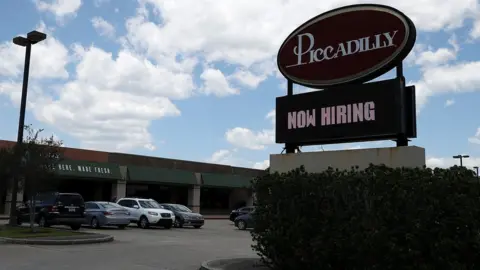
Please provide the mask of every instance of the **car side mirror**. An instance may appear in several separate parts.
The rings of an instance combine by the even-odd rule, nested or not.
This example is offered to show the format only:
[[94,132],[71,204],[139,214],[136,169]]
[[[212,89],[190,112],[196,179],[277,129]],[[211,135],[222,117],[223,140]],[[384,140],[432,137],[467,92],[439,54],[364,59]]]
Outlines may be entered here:
[[133,208],[138,209],[139,209],[139,206],[137,205],[133,205]]

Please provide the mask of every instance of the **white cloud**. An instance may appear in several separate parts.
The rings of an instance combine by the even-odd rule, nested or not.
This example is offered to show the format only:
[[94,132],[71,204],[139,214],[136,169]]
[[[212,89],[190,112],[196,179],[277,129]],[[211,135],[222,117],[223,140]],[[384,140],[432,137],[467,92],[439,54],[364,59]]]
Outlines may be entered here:
[[[72,46],[73,55],[69,55],[68,49],[51,35],[45,41],[32,47],[31,83],[29,89],[29,105],[37,119],[53,126],[78,139],[83,147],[107,150],[127,151],[136,148],[155,149],[154,140],[148,130],[151,121],[169,116],[179,116],[180,112],[170,99],[181,99],[190,97],[195,89],[191,72],[185,64],[170,64],[174,69],[159,66],[132,51],[120,50],[113,59],[112,54],[95,47],[84,48],[78,44]],[[18,104],[21,89],[20,85],[23,72],[23,50],[14,46],[9,42],[0,45],[0,57],[5,60],[0,66],[0,74],[10,78],[0,83],[0,94],[9,95],[14,104]],[[41,81],[48,78],[68,79],[69,75],[65,67],[70,61],[75,61],[75,78],[67,82],[57,81],[55,85],[44,83]],[[56,94],[46,93],[50,91]]]
[[125,51],[119,52],[116,59],[112,59],[112,54],[95,47],[77,49],[81,59],[76,68],[76,79],[65,84],[58,93],[58,99],[52,99],[40,109],[36,110],[37,117],[44,122],[54,125],[65,132],[80,140],[83,146],[88,148],[111,149],[126,151],[135,148],[154,149],[153,139],[148,130],[151,121],[165,117],[181,115],[178,109],[169,99],[177,99],[186,98],[191,95],[194,87],[190,74],[174,73],[164,68],[156,66],[147,60],[131,52]]
[[266,119],[270,120],[272,124],[272,126],[275,126],[276,116],[276,110],[274,109],[272,110],[266,115]]
[[208,160],[207,158],[207,162],[212,163],[218,164],[231,165],[230,163],[232,162],[232,150],[222,149],[213,153],[211,157]]
[[238,147],[242,147],[253,150],[263,150],[266,146],[274,143],[274,130],[263,130],[259,132],[255,132],[247,128],[237,127],[226,131],[225,136],[226,140],[233,145]]
[[254,163],[253,168],[255,169],[259,169],[263,170],[268,168],[270,165],[270,160],[266,159],[268,160],[266,160],[259,162]]
[[260,83],[265,80],[267,76],[265,75],[257,75],[247,70],[238,70],[233,74],[228,77],[240,83],[245,86],[253,89],[257,88]]
[[456,58],[456,53],[452,50],[445,48],[441,48],[434,51],[426,51],[420,54],[415,61],[415,64],[422,66],[436,66],[440,64],[443,64],[449,61],[457,59]]
[[206,68],[200,76],[204,83],[201,91],[208,95],[214,95],[219,97],[223,97],[225,96],[238,94],[239,90],[230,86],[230,85],[223,73],[218,69],[210,68]]
[[111,24],[102,18],[100,17],[93,17],[91,21],[93,26],[99,35],[104,36],[111,37],[109,38],[114,37],[115,33],[115,27]]
[[235,149],[222,149],[217,151],[212,154],[212,156],[205,160],[206,162],[210,163],[226,165],[232,166],[243,167],[253,167],[254,164],[240,157],[239,154],[238,149],[234,148]]
[[473,26],[470,32],[470,38],[475,39],[476,39],[480,38],[480,13],[477,13],[477,15],[474,21]]
[[480,144],[480,128],[478,128],[474,136],[469,138],[468,139],[469,142],[472,143],[476,144]]
[[425,48],[424,44],[415,48],[414,53],[415,58],[410,60],[413,60],[415,64],[420,66],[423,68],[428,68],[437,66],[445,64],[451,61],[456,60],[458,51],[459,52],[460,48],[457,42],[456,36],[452,35],[448,42],[453,48],[441,48],[434,50],[431,48]]
[[56,16],[58,20],[62,20],[68,16],[76,16],[77,11],[79,10],[82,4],[82,0],[34,0],[36,6],[39,11],[50,12]]
[[[167,23],[160,25],[155,25],[147,21],[144,13],[140,13],[128,23],[129,39],[133,44],[154,51],[166,52],[171,51],[192,53],[193,52],[203,52],[208,62],[217,61],[223,61],[248,67],[255,63],[269,61],[274,57],[283,39],[296,27],[313,16],[332,8],[348,4],[371,2],[355,0],[336,0],[321,1],[305,0],[287,1],[267,0],[259,2],[253,5],[248,1],[241,1],[227,0],[222,1],[206,0],[185,0],[181,1],[169,0],[145,0],[141,2],[154,4],[157,14]],[[478,7],[477,1],[473,0],[447,1],[431,0],[419,1],[388,1],[375,1],[383,4],[392,5],[403,11],[413,19],[419,30],[438,31],[443,29],[460,27],[465,19],[474,15]]]
[[411,83],[416,85],[417,105],[420,108],[424,106],[429,96],[451,93],[457,93],[478,91],[480,88],[480,78],[478,75],[478,71],[480,68],[480,61],[474,61],[472,62],[461,62],[454,64],[450,64],[433,67],[424,70],[423,75],[420,81]]
[[[235,128],[227,130],[225,134],[225,137],[228,142],[237,147],[250,149],[251,150],[262,150],[266,148],[266,146],[271,145],[275,143],[275,132],[274,128],[266,129],[261,130],[263,131],[253,131],[247,128],[241,127],[235,127]],[[274,127],[275,122],[275,110],[272,110],[264,117],[271,122]]]
[[109,0],[94,0],[94,4],[96,7],[100,7],[102,5],[106,3],[108,3],[111,1]]
[[455,102],[455,100],[451,99],[447,99],[449,100],[446,100],[444,107],[448,107],[453,105]]
[[[50,79],[54,78],[67,79],[69,76],[66,66],[69,61],[68,49],[59,41],[53,37],[49,36],[46,40],[32,46],[30,70],[30,77],[34,79]],[[8,41],[0,44],[0,59],[2,59],[0,66],[0,75],[9,77],[12,79],[18,79],[23,76],[25,53],[25,48],[15,45],[12,42]]]

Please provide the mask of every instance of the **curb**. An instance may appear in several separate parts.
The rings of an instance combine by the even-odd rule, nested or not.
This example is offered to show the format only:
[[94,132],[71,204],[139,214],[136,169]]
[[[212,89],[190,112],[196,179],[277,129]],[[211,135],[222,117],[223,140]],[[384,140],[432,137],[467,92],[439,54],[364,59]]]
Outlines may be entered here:
[[70,245],[91,244],[111,242],[115,240],[113,236],[104,236],[102,237],[95,238],[89,239],[80,239],[64,240],[30,239],[24,239],[12,238],[0,237],[0,241],[3,241],[4,243],[13,244],[37,245]]
[[[246,270],[250,268],[253,269],[263,270],[268,269],[264,266],[259,265],[255,265],[256,263],[254,262],[259,261],[260,258],[256,258],[248,257],[240,258],[236,257],[238,258],[230,258],[216,259],[203,262],[200,267],[199,270],[226,270],[230,269],[230,266],[234,266],[246,261],[247,262],[251,261],[252,265],[253,266],[246,268],[243,265],[241,268],[237,268],[237,267],[231,269],[245,269]],[[221,264],[219,265],[214,266],[216,265],[215,264]]]

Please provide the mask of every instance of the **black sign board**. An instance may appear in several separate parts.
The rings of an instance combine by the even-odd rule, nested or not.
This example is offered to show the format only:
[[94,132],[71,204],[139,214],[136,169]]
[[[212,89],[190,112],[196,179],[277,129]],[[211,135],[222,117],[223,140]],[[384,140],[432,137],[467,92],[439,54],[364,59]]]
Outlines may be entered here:
[[[405,132],[407,137],[416,137],[415,112],[415,94],[414,87],[403,87],[400,78],[365,84],[347,86],[302,94],[284,96],[276,98],[276,142],[299,145],[329,144],[359,141],[394,139],[402,132],[402,113],[406,114],[406,123]],[[401,108],[403,102],[405,108]]]

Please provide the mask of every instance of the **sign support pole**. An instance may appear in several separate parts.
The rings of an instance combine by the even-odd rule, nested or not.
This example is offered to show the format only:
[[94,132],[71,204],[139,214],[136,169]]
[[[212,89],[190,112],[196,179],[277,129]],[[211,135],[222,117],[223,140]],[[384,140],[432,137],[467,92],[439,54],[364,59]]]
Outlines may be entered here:
[[403,62],[400,62],[396,68],[396,74],[397,78],[400,82],[401,86],[400,95],[401,100],[400,101],[401,113],[400,111],[401,117],[401,131],[398,135],[396,141],[396,146],[399,147],[404,146],[408,146],[408,139],[406,135],[406,99],[405,86],[406,88],[405,78],[403,72]]
[[[286,154],[290,154],[295,153],[295,152],[298,148],[299,147],[293,144],[286,143],[284,148],[286,153]],[[287,96],[292,96],[293,94],[293,81],[291,80],[287,80]]]

